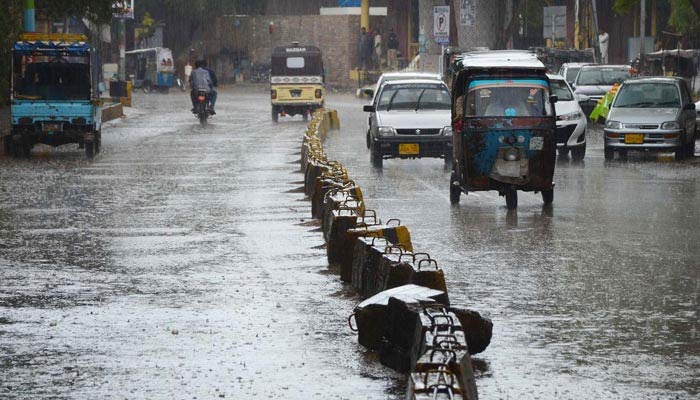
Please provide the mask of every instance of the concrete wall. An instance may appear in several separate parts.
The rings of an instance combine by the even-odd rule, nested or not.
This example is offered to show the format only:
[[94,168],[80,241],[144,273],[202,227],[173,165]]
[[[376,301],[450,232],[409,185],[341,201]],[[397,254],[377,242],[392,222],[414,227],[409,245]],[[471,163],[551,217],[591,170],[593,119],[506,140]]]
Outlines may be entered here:
[[[216,29],[209,30],[210,36],[205,38],[208,59],[216,58],[222,48],[243,51],[249,55],[251,61],[260,64],[269,64],[272,48],[287,45],[296,40],[302,45],[316,45],[322,50],[328,83],[333,86],[350,87],[352,83],[349,78],[349,71],[358,64],[358,45],[360,16],[329,16],[311,15],[289,16],[269,15],[267,16],[228,16],[217,18]],[[270,34],[268,30],[271,20],[275,25],[274,33]],[[372,23],[379,24],[380,20],[373,16]]]

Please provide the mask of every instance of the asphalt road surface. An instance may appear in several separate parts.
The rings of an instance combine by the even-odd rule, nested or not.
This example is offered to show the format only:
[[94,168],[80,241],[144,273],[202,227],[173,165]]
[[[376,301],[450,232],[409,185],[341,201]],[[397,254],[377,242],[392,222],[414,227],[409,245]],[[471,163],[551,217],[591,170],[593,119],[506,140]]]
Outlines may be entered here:
[[[266,87],[221,90],[217,112],[210,125],[202,128],[190,114],[187,94],[138,96],[130,116],[103,129],[103,153],[91,162],[75,147],[35,149],[32,160],[0,159],[0,398],[144,398],[402,399],[405,379],[378,364],[376,356],[361,349],[345,321],[359,299],[327,266],[322,236],[302,192],[297,155],[305,125],[299,117],[271,124]],[[368,205],[384,219],[398,218],[410,228],[415,249],[431,253],[446,271],[452,302],[486,313],[495,322],[492,346],[474,359],[481,399],[693,399],[700,396],[700,341],[697,336],[700,295],[700,208],[700,170],[696,162],[669,163],[647,155],[630,155],[628,162],[603,162],[601,131],[592,129],[585,163],[558,161],[554,207],[543,209],[540,196],[521,193],[518,212],[507,212],[504,200],[493,193],[468,194],[457,207],[449,206],[449,175],[441,160],[386,160],[382,171],[371,168],[365,142],[363,102],[346,95],[331,95],[327,105],[339,109],[342,131],[330,135],[326,153],[343,163],[363,189]]]

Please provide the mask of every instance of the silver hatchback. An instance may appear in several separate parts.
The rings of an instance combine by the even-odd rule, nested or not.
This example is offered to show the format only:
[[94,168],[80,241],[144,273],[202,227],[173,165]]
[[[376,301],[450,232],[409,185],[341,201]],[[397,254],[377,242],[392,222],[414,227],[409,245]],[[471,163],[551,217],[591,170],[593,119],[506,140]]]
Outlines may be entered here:
[[695,105],[692,101],[686,82],[680,78],[655,77],[653,78],[638,78],[625,81],[615,96],[609,113],[604,131],[604,152],[606,160],[612,160],[616,151],[621,156],[625,156],[628,150],[674,151],[676,160],[681,160],[694,154],[695,146],[696,118]]

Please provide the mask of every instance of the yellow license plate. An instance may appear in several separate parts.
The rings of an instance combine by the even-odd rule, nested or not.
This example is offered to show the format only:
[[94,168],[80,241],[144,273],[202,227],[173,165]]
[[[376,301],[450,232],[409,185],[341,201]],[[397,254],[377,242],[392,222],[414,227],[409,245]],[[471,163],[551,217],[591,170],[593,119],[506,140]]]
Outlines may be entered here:
[[420,147],[419,149],[419,144],[399,144],[399,154],[402,155],[418,155],[419,153]]
[[644,140],[644,134],[626,134],[625,137],[625,143],[628,144],[643,144]]

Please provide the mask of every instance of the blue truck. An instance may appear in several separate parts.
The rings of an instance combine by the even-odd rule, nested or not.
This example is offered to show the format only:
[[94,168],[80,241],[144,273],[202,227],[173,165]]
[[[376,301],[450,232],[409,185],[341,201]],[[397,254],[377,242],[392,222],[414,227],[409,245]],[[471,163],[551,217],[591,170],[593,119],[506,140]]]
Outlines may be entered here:
[[12,51],[11,124],[11,134],[6,140],[7,149],[14,157],[30,157],[33,145],[40,143],[56,147],[64,144],[77,143],[89,159],[101,151],[101,103],[98,83],[100,66],[95,53],[88,43],[85,36],[72,34],[48,34],[26,33],[20,36],[20,40],[14,43]]

